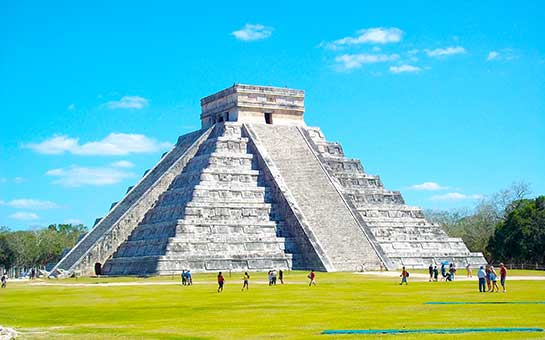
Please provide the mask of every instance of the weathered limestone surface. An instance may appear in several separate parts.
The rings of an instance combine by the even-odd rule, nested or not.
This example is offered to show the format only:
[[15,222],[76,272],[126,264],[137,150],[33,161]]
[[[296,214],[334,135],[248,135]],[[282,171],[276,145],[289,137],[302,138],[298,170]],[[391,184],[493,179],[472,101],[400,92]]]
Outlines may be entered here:
[[147,172],[140,182],[130,189],[123,199],[114,206],[105,217],[99,220],[93,228],[51,271],[55,274],[57,269],[89,275],[93,273],[95,263],[104,263],[115,252],[122,242],[126,240],[128,236],[142,219],[144,215],[156,202],[158,198],[171,183],[175,177],[193,157],[201,143],[207,138],[212,129],[200,130],[180,137],[175,147],[163,157],[159,163],[151,170]]
[[332,266],[329,270],[356,270],[364,265],[368,268],[378,268],[381,262],[338,191],[305,140],[298,127],[292,126],[256,125],[251,126],[261,144],[265,146],[266,152],[270,156],[280,175],[298,204],[311,229]]
[[145,216],[129,237],[118,249],[112,258],[104,266],[105,273],[113,275],[142,274],[166,274],[177,273],[184,269],[197,271],[236,270],[267,270],[271,268],[288,269],[292,267],[291,255],[287,253],[286,244],[290,241],[277,235],[282,222],[274,212],[268,188],[261,180],[261,172],[254,169],[253,155],[248,152],[248,139],[241,136],[241,125],[237,123],[217,124],[215,130],[201,146],[195,156],[161,196],[156,204]]
[[380,252],[386,256],[387,260],[386,265],[392,269],[403,266],[419,268],[426,267],[431,263],[438,263],[445,260],[460,265],[470,264],[475,265],[487,263],[481,253],[471,253],[460,238],[450,238],[440,226],[428,222],[419,208],[407,206],[399,192],[385,189],[378,176],[366,174],[359,161],[346,158],[340,144],[327,142],[319,128],[305,128],[305,134],[311,142],[314,150],[320,154],[320,159],[326,169],[338,182],[337,187],[350,203],[351,209],[358,214],[366,228],[372,233],[372,237]]

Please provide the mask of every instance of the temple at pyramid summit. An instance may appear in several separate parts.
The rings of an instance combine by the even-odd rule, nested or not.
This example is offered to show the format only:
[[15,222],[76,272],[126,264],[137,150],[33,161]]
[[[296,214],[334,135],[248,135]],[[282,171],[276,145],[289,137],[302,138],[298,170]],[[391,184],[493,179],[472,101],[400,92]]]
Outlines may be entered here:
[[312,269],[322,271],[349,271],[427,267],[430,263],[453,262],[461,266],[486,264],[481,253],[471,253],[461,239],[449,237],[440,226],[427,221],[420,208],[408,206],[399,192],[386,189],[379,176],[366,173],[359,160],[346,157],[340,143],[327,141],[319,128],[306,126],[304,119],[304,91],[285,88],[236,84],[201,100],[201,129],[181,136],[173,148],[128,191],[61,260],[52,271],[52,275],[78,274],[83,275],[162,275],[178,273],[185,269],[196,271],[262,271],[272,269]]

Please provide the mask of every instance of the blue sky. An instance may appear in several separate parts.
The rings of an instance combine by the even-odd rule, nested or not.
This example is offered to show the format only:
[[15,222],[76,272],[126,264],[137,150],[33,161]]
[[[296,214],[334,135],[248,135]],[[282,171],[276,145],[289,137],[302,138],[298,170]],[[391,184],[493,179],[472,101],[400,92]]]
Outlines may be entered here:
[[108,211],[111,202],[117,201],[180,135],[199,128],[199,99],[237,82],[298,88],[306,90],[306,124],[321,127],[329,140],[341,142],[348,156],[361,159],[367,172],[380,175],[388,188],[401,191],[408,204],[437,209],[469,207],[478,199],[520,180],[530,182],[534,196],[545,192],[545,3],[484,1],[467,3],[394,2],[382,5],[375,1],[299,4],[292,2],[229,2],[207,3],[114,1],[60,2],[4,1],[0,3],[0,224],[14,228],[34,228],[52,223],[81,222],[88,225]]

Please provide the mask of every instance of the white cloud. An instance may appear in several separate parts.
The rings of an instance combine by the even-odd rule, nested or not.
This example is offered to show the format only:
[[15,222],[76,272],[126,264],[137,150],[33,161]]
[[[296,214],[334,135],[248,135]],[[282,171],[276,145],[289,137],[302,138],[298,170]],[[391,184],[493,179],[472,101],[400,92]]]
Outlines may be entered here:
[[489,52],[489,53],[487,57],[487,61],[493,60],[498,58],[500,54],[498,54],[500,53],[496,51],[493,51]]
[[377,44],[398,43],[402,38],[405,32],[395,27],[388,28],[380,27],[370,28],[358,30],[354,36],[346,37],[330,42],[324,42],[319,45],[331,49],[337,49],[343,46],[357,45],[362,44]]
[[22,183],[26,181],[26,179],[22,177],[15,177],[13,181],[14,181],[14,183],[18,184]]
[[123,180],[134,176],[136,176],[132,173],[109,167],[98,167],[92,168],[86,167],[72,166],[68,168],[63,168],[53,169],[46,172],[46,175],[59,178],[52,183],[68,187],[79,187],[85,185],[93,185],[98,186],[109,185],[121,182]]
[[463,54],[467,53],[467,52],[465,48],[460,46],[459,46],[454,47],[440,48],[432,50],[427,49],[425,50],[426,54],[430,57],[439,57],[458,54]]
[[111,166],[119,168],[130,168],[134,167],[134,164],[132,162],[124,160],[120,160],[122,161],[118,161],[111,164]]
[[68,111],[74,111],[76,108],[75,104],[70,104],[67,108]]
[[56,203],[49,201],[45,200],[27,199],[15,199],[10,201],[4,202],[6,201],[0,201],[0,205],[2,205],[20,209],[41,210],[57,208],[60,207]]
[[382,54],[345,54],[336,57],[335,60],[342,68],[347,70],[361,67],[364,64],[368,64],[384,62],[393,61],[399,59],[399,54],[392,54],[388,55]]
[[39,219],[39,216],[37,214],[30,212],[15,212],[9,216],[10,218],[18,220],[23,220],[27,221],[31,220],[35,220]]
[[411,186],[410,189],[415,190],[435,191],[440,190],[448,189],[448,187],[444,187],[435,182],[425,182],[421,184],[416,184]]
[[1,179],[0,177],[0,183],[6,183],[7,181],[7,179],[2,177]]
[[484,196],[478,194],[468,195],[456,192],[453,192],[442,195],[436,195],[431,197],[431,200],[438,201],[450,201],[469,200],[480,199]]
[[242,29],[232,32],[232,35],[237,39],[243,41],[253,41],[265,39],[271,36],[273,29],[269,27],[259,24],[246,24]]
[[389,70],[390,70],[391,73],[398,73],[413,72],[417,72],[421,71],[421,68],[419,67],[406,64],[398,66],[390,66]]
[[513,49],[507,48],[496,51],[490,51],[487,56],[487,61],[491,61],[496,60],[496,61],[503,60],[513,60],[518,58],[518,56]]
[[63,223],[76,225],[78,224],[82,224],[82,221],[78,219],[67,219],[63,221],[65,222]]
[[147,99],[139,96],[123,96],[120,100],[116,101],[110,101],[104,104],[107,108],[112,109],[141,109],[147,106],[149,102]]
[[39,153],[46,154],[61,154],[68,152],[77,155],[126,155],[132,153],[147,153],[154,152],[169,148],[173,145],[166,142],[160,142],[140,134],[111,133],[102,140],[80,144],[78,138],[73,138],[66,136],[55,136],[38,144],[30,143],[22,146],[31,149]]

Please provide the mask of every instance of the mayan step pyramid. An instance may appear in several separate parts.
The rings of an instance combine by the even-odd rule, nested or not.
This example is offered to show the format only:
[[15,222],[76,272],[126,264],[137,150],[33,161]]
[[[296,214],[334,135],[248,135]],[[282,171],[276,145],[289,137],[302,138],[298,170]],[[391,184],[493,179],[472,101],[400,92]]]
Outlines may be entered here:
[[359,160],[345,157],[340,144],[327,141],[319,128],[307,127],[303,119],[304,107],[304,91],[292,89],[238,84],[202,99],[201,130],[181,136],[174,147],[118,202],[114,204],[104,218],[98,219],[94,227],[54,268],[52,274],[65,273],[93,274],[98,265],[103,275],[122,275],[171,274],[186,269],[196,271],[294,269],[312,269],[324,271],[349,271],[385,268],[391,270],[404,266],[419,268],[444,261],[476,265],[486,263],[481,253],[471,253],[460,238],[450,238],[438,225],[428,222],[419,208],[407,206],[399,192],[385,189],[379,177],[365,172]]

